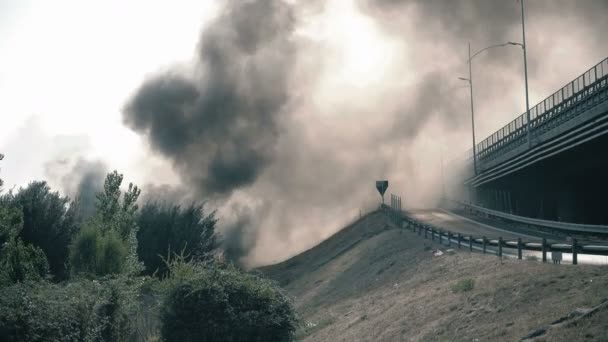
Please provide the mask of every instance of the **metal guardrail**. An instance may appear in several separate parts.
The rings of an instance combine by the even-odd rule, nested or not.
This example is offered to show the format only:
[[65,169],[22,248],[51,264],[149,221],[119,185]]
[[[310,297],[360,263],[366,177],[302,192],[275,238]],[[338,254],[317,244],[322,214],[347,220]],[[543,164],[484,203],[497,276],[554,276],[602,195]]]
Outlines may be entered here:
[[608,234],[608,226],[604,225],[578,224],[572,223],[537,219],[515,215],[477,206],[475,205],[458,202],[456,202],[465,207],[493,216],[516,222],[562,230],[583,232],[592,233],[599,233]]
[[517,249],[517,255],[518,259],[522,259],[523,251],[540,251],[542,254],[542,261],[547,262],[547,252],[567,252],[572,253],[572,264],[578,264],[578,254],[597,255],[608,256],[608,245],[579,245],[577,239],[572,239],[572,244],[560,243],[549,244],[544,237],[540,242],[534,241],[522,241],[521,237],[516,240],[503,240],[502,236],[497,239],[489,239],[485,236],[479,238],[471,235],[463,234],[457,232],[447,231],[430,224],[420,222],[391,207],[385,206],[382,208],[388,211],[389,217],[402,228],[410,229],[425,239],[430,238],[433,242],[437,237],[439,244],[447,243],[448,247],[453,244],[459,248],[468,245],[469,250],[473,251],[475,245],[475,249],[481,250],[485,254],[489,246],[497,247],[496,253],[499,257],[503,257],[503,248]]
[[[553,94],[530,109],[530,127],[532,136],[537,131],[547,131],[589,109],[584,104],[589,103],[594,106],[607,100],[606,92],[608,91],[608,57]],[[526,142],[526,114],[525,112],[515,119],[476,145],[478,161],[493,156],[497,152],[506,148],[514,148]]]

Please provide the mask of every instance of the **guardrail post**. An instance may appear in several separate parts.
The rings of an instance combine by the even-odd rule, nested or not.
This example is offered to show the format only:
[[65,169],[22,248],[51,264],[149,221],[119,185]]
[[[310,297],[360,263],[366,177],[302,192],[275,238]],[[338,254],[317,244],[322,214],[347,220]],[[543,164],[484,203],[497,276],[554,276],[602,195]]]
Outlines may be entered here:
[[542,240],[542,244],[541,248],[542,252],[542,260],[545,264],[547,260],[547,248],[546,238],[543,238]]
[[483,254],[487,253],[486,252],[486,247],[487,241],[485,236],[483,236],[482,239],[483,250]]
[[572,261],[573,265],[576,265],[577,263],[577,246],[578,248],[577,243],[577,239],[573,239],[572,242]]
[[448,247],[451,247],[451,239],[452,235],[450,231],[448,231],[447,234],[447,240],[448,244],[447,242]]
[[439,239],[439,243],[441,246],[442,242],[442,232],[443,234],[442,230],[440,230],[438,231]]
[[434,229],[432,228],[430,229],[431,233],[431,240],[434,241]]
[[471,235],[469,235],[469,249],[471,253],[473,250],[473,236]]
[[502,237],[499,237],[498,242],[498,256],[501,257],[502,257],[502,246],[503,242]]
[[522,242],[521,238],[518,238],[517,244],[518,254],[518,259],[521,260],[522,258]]
[[461,244],[462,236],[459,232],[458,235],[458,249],[462,248],[461,247]]

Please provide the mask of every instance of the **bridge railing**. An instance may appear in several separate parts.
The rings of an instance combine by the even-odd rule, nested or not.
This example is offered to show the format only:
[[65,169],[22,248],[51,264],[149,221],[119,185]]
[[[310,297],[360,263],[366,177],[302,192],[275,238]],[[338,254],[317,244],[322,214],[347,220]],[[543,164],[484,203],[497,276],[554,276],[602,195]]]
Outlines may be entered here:
[[421,222],[408,216],[402,211],[397,212],[391,207],[385,206],[385,209],[393,212],[388,215],[398,225],[402,228],[409,229],[421,236],[432,241],[436,239],[438,243],[449,247],[453,246],[459,249],[468,247],[469,251],[478,250],[485,254],[491,248],[495,248],[492,252],[501,257],[509,255],[503,255],[504,248],[517,250],[517,259],[523,259],[523,251],[528,251],[541,252],[542,261],[547,262],[547,252],[562,252],[571,253],[572,257],[572,264],[578,264],[578,255],[599,255],[608,256],[608,245],[586,244],[579,244],[576,238],[572,239],[571,243],[550,243],[544,238],[539,241],[524,241],[520,238],[513,240],[500,237],[496,238],[489,238],[485,236],[477,237],[467,234],[442,229],[431,224]]
[[[606,96],[601,97],[595,96],[608,89],[608,57],[565,86],[530,109],[530,124],[531,134],[535,134],[535,130],[545,131],[557,126],[563,120],[553,120],[559,117],[567,120],[579,114],[588,108],[580,108],[579,104],[589,102],[594,105],[607,100]],[[524,113],[476,145],[477,157],[481,161],[506,147],[514,148],[526,142],[526,113]]]
[[548,228],[558,231],[595,234],[608,235],[608,225],[586,224],[556,221],[538,219],[516,215],[510,214],[503,212],[482,207],[468,203],[452,200],[446,200],[451,203],[470,211],[480,213],[489,216],[518,223]]

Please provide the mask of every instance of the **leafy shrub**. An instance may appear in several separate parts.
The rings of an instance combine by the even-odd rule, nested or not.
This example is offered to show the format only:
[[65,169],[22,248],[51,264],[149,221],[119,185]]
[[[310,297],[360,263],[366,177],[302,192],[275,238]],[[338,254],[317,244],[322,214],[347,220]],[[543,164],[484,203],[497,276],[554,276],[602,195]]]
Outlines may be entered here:
[[46,257],[41,249],[30,245],[25,245],[19,238],[15,237],[6,243],[0,254],[0,286],[5,286],[14,283],[29,281],[38,281],[46,278],[49,269]]
[[212,252],[217,246],[215,231],[216,220],[213,213],[205,215],[202,206],[193,204],[185,208],[178,206],[168,206],[155,202],[148,202],[142,208],[137,218],[138,230],[137,234],[139,259],[144,263],[146,274],[150,275],[157,271],[159,276],[166,274],[166,266],[161,256],[165,256],[173,251],[182,251],[190,258],[200,260]]
[[471,291],[474,289],[474,280],[470,278],[466,278],[458,281],[454,284],[453,284],[451,288],[453,293],[459,293]]
[[10,193],[4,196],[2,204],[21,210],[23,214],[23,227],[18,236],[27,244],[31,244],[42,249],[48,260],[50,271],[58,281],[65,279],[69,276],[66,266],[68,259],[69,252],[68,248],[72,238],[78,228],[78,222],[75,209],[68,198],[60,196],[58,192],[52,192],[46,182],[32,182],[25,188],[21,188],[16,195]]
[[163,339],[168,341],[293,341],[297,323],[294,309],[289,299],[269,281],[241,271],[232,266],[221,266],[208,264],[190,270],[192,275],[191,279],[174,282],[168,293],[162,308],[161,315],[162,326],[161,331]]
[[22,229],[23,220],[21,211],[15,208],[7,207],[0,203],[0,286],[6,286],[15,283],[29,280],[36,281],[43,279],[47,276],[49,268],[45,254],[41,249],[31,245],[25,245],[18,235]]
[[77,235],[71,248],[70,263],[75,273],[82,273],[91,275],[102,276],[121,273],[126,268],[126,258],[128,254],[128,248],[125,242],[121,240],[116,232],[112,231],[104,232],[93,222],[86,225]]
[[81,281],[64,285],[46,283],[23,283],[4,288],[0,295],[0,341],[128,341],[133,334],[128,320],[121,283],[117,281]]
[[121,198],[120,186],[122,182],[123,176],[115,171],[108,175],[104,184],[104,192],[97,194],[97,208],[96,215],[88,221],[77,235],[70,247],[70,263],[75,273],[83,273],[100,276],[111,274],[126,273],[134,275],[142,271],[144,266],[139,263],[137,256],[137,248],[135,214],[138,208],[136,204],[140,191],[137,187],[130,183],[128,189]]

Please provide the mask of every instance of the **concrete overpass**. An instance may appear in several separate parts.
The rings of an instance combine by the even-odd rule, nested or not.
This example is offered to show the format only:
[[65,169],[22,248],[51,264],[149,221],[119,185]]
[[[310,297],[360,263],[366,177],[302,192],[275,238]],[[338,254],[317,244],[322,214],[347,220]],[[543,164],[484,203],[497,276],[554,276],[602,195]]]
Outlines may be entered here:
[[[473,174],[471,165],[463,183],[467,193],[466,198],[478,206],[518,216],[553,221],[601,225],[608,225],[608,57],[531,109],[531,120],[528,126],[525,113],[476,145],[477,174]],[[530,128],[531,142],[527,138],[527,129]]]

